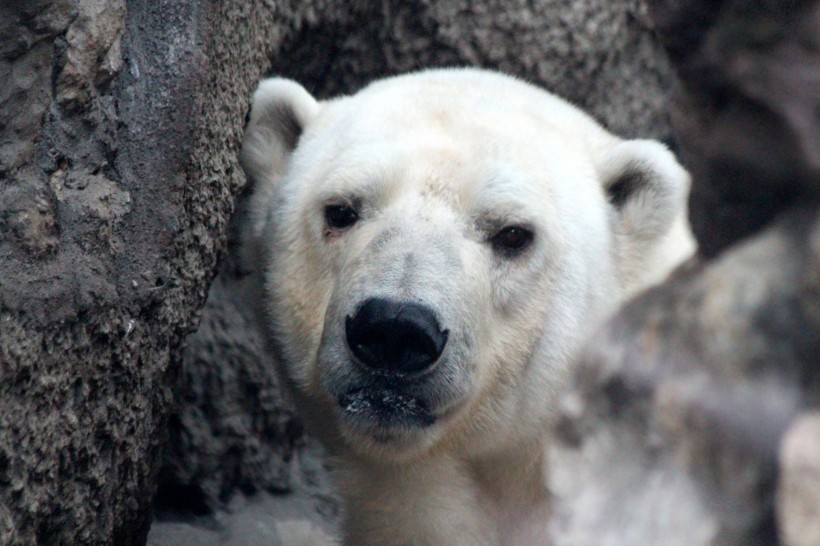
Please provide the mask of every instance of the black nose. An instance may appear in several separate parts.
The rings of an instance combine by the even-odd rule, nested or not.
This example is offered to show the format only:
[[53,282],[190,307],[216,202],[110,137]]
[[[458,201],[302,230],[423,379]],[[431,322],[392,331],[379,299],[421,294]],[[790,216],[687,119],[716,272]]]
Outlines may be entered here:
[[354,356],[364,365],[376,369],[393,372],[417,372],[429,367],[436,362],[443,351],[448,337],[448,330],[442,331],[434,314],[429,308],[417,303],[392,301],[379,298],[373,298],[365,301],[354,317],[346,316],[346,332],[347,342]]

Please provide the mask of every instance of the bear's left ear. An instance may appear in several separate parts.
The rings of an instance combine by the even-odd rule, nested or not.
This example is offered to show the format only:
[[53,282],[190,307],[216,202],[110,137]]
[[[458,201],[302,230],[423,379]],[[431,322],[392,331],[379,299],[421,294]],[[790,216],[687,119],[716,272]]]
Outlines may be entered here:
[[617,235],[619,262],[622,283],[628,294],[661,281],[676,267],[695,253],[696,245],[689,226],[687,203],[690,185],[690,176],[665,146],[658,142],[647,140],[619,141],[613,143],[602,153],[598,153],[597,171],[613,211],[614,230]]
[[242,230],[242,262],[252,270],[252,264],[258,259],[264,246],[262,239],[275,189],[286,171],[292,155],[305,129],[319,113],[321,106],[308,91],[296,82],[281,78],[271,78],[262,81],[253,96],[251,110],[246,127],[240,155],[240,163],[249,180],[250,188],[250,197],[246,205],[244,224]]
[[240,157],[241,165],[255,185],[265,185],[274,182],[283,172],[290,156],[297,144],[303,131],[320,110],[320,104],[297,82],[282,78],[269,78],[261,82],[253,95],[251,112],[246,127]]
[[685,218],[690,182],[689,174],[677,161],[672,153],[661,143],[649,140],[619,141],[598,157],[596,167],[608,199],[616,212],[620,233],[636,241],[651,241],[662,236],[669,231],[676,219]]

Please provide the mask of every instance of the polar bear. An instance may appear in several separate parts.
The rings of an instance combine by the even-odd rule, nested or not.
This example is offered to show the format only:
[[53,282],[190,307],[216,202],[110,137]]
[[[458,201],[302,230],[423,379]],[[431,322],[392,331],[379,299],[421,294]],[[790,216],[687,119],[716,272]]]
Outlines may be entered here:
[[308,428],[323,441],[336,460],[338,488],[344,504],[343,539],[345,546],[458,546],[545,545],[550,497],[545,485],[546,451],[559,397],[584,339],[629,296],[660,280],[695,251],[685,211],[690,177],[663,145],[652,141],[619,139],[571,104],[512,77],[476,69],[436,69],[379,80],[353,95],[318,103],[300,84],[284,79],[265,79],[255,92],[240,162],[255,185],[250,204],[246,251],[259,272],[261,326]]

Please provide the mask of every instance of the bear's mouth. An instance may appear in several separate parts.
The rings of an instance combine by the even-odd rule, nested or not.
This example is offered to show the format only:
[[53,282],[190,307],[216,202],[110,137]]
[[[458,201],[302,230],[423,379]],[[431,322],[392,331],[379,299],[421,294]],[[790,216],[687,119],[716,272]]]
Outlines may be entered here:
[[388,439],[391,434],[403,430],[425,428],[433,425],[436,420],[426,404],[417,397],[399,392],[393,389],[382,387],[362,387],[351,390],[344,394],[338,399],[338,403],[345,416],[353,422],[359,425],[363,425],[378,438],[382,436]]

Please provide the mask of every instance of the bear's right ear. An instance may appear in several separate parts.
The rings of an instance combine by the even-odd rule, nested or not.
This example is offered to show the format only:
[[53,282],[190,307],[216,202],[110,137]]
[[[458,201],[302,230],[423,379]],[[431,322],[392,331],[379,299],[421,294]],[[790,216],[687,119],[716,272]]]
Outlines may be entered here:
[[295,148],[304,129],[317,114],[320,107],[318,102],[299,84],[291,80],[280,78],[272,78],[261,81],[253,96],[251,112],[245,131],[240,158],[241,165],[252,182],[257,185],[266,185],[272,183],[282,175],[289,156]]
[[316,117],[321,105],[299,84],[288,79],[272,78],[262,81],[254,94],[249,118],[245,131],[240,158],[240,163],[249,180],[251,191],[249,199],[244,205],[244,220],[241,233],[240,261],[248,271],[253,271],[265,248],[262,240],[274,191],[278,182],[284,174],[289,160],[305,128]]
[[614,227],[617,234],[621,277],[625,287],[635,290],[660,281],[674,268],[693,254],[696,244],[689,228],[687,202],[691,177],[666,147],[658,142],[647,140],[628,140],[611,143],[598,155],[598,171],[606,195],[612,207]]

